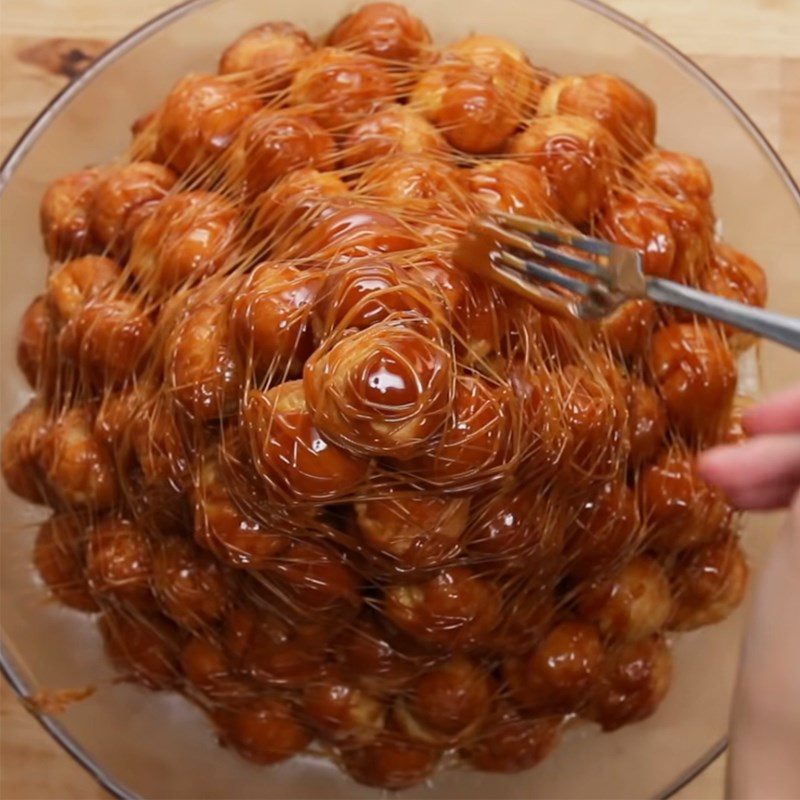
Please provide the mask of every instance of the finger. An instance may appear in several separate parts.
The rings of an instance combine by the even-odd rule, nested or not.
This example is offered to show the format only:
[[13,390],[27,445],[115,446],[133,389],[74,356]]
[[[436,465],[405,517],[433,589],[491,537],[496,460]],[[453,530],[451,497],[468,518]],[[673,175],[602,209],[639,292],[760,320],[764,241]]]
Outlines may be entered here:
[[750,435],[793,432],[800,431],[800,385],[796,385],[749,409],[743,414],[743,428]]
[[787,504],[800,483],[800,434],[757,436],[742,444],[717,447],[699,455],[698,467],[702,476],[709,482],[722,488],[733,504],[741,508],[762,509],[782,507]]

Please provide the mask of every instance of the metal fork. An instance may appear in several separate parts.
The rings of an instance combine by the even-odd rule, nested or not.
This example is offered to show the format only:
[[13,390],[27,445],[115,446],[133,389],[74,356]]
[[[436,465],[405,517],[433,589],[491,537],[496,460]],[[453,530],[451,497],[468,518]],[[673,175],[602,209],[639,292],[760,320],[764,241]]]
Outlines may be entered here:
[[[665,279],[644,275],[641,254],[633,249],[578,233],[557,225],[521,216],[496,213],[478,218],[471,226],[470,237],[457,248],[456,260],[468,268],[475,269],[475,244],[479,242],[480,258],[488,259],[490,263],[479,268],[479,272],[490,273],[550,312],[565,308],[585,319],[599,319],[611,313],[629,299],[647,299],[672,306],[719,321],[800,350],[800,320],[727,299]],[[564,251],[564,246],[580,252],[580,257]],[[589,280],[577,277],[569,273],[579,273]]]

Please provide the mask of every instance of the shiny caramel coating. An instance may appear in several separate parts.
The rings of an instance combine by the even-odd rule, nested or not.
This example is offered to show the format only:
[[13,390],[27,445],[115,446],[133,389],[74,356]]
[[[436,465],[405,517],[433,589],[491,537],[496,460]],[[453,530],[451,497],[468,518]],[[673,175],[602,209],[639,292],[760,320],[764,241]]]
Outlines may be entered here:
[[101,256],[89,255],[61,263],[48,275],[47,302],[56,319],[63,323],[72,319],[87,305],[98,297],[111,295],[115,288],[122,288],[122,270],[116,262]]
[[325,501],[352,494],[368,475],[370,460],[354,454],[324,439],[317,428],[306,403],[302,381],[292,381],[277,386],[265,393],[253,391],[246,397],[242,421],[249,434],[254,460],[269,486],[273,487],[290,499],[298,501]]
[[303,692],[303,712],[313,726],[324,738],[334,741],[353,743],[369,742],[377,737],[383,728],[386,709],[380,699],[354,683],[351,677],[336,669],[329,669],[318,678],[308,683]]
[[342,151],[342,161],[345,167],[358,168],[370,164],[385,156],[399,153],[441,155],[447,153],[448,147],[443,135],[423,116],[407,106],[391,102],[363,119],[350,130],[344,140]]
[[602,670],[604,653],[598,630],[594,625],[575,621],[567,621],[557,625],[543,638],[532,652],[525,656],[513,656],[506,659],[504,666],[504,675],[517,702],[529,711],[539,714],[557,712],[573,712],[583,707]]
[[244,758],[259,764],[273,764],[284,760],[304,750],[312,740],[312,734],[299,722],[291,705],[283,700],[267,696],[245,703],[241,708],[223,712],[220,716],[223,721],[220,732],[222,740],[235,748]]
[[130,613],[120,610],[107,610],[98,622],[108,656],[118,669],[129,674],[131,678],[151,689],[171,689],[177,681],[179,672],[177,663],[179,634],[176,628],[162,617],[138,613]]
[[462,279],[463,291],[453,313],[457,343],[463,354],[459,353],[467,363],[480,363],[498,354],[505,343],[507,329],[505,324],[507,308],[504,297],[497,286],[476,276],[466,274]]
[[474,742],[462,752],[469,762],[478,769],[491,772],[512,773],[532,768],[546,757],[558,743],[563,720],[561,716],[525,717],[514,711],[505,712],[498,720],[490,721]]
[[375,742],[360,747],[344,749],[341,754],[343,769],[356,781],[363,784],[393,790],[409,788],[425,780],[435,769],[441,756],[441,751],[434,747],[409,740],[399,734],[393,732]]
[[144,290],[157,296],[170,295],[179,285],[200,280],[224,269],[237,250],[240,223],[236,207],[217,193],[198,191],[174,193],[158,204],[151,215],[139,226],[134,236],[129,266],[134,278]]
[[713,185],[709,171],[701,160],[688,154],[660,149],[654,149],[642,157],[635,165],[635,177],[638,182],[649,188],[655,189],[674,199],[695,205],[709,224],[713,224],[714,217],[711,205],[711,196],[713,192]]
[[737,370],[732,354],[726,342],[709,323],[673,323],[657,331],[652,339],[650,359],[652,369],[671,422],[687,436],[715,435],[720,425],[720,420],[728,414],[732,404],[737,382]]
[[657,317],[655,304],[647,300],[631,300],[626,302],[600,322],[599,328],[612,353],[624,359],[631,359],[641,355],[646,352]]
[[[532,643],[540,640],[552,627],[558,611],[557,602],[552,576],[544,575],[539,578],[530,576],[526,571],[514,573],[504,569],[501,599],[501,614],[498,625],[491,635],[490,648],[500,654],[520,654],[520,642]],[[512,558],[505,565],[513,566],[516,562]]]
[[317,350],[306,364],[304,378],[306,398],[315,423],[322,435],[343,447],[367,455],[390,455],[396,459],[412,458],[424,450],[429,439],[438,433],[445,423],[450,401],[453,365],[451,356],[442,346],[421,332],[387,322],[341,338],[329,347]]
[[288,22],[269,22],[250,29],[234,41],[222,54],[219,64],[219,74],[244,73],[247,78],[256,80],[259,90],[266,93],[277,92],[288,87],[304,58],[314,50],[314,46],[307,33],[296,25]]
[[657,561],[650,557],[642,555],[634,558],[609,577],[604,577],[593,580],[580,589],[577,600],[577,609],[582,617],[596,624],[603,635],[614,640],[637,641],[659,631],[671,616],[673,604],[668,577]]
[[396,91],[394,78],[381,61],[371,56],[332,47],[324,47],[308,55],[301,63],[293,78],[289,91],[289,105],[294,106],[304,106],[315,120],[324,127],[338,132],[350,127],[377,109],[384,102],[394,98]]
[[594,120],[576,116],[559,114],[552,116],[535,118],[509,142],[507,152],[540,170],[545,176],[553,194],[554,207],[570,224],[579,225],[588,222],[607,200],[609,190],[616,182],[620,155],[614,139],[602,125]]
[[663,550],[676,551],[712,540],[731,512],[720,492],[703,481],[698,474],[693,458],[678,448],[673,448],[664,452],[656,462],[644,468],[639,484],[643,517],[654,545]]
[[653,146],[656,126],[656,106],[650,98],[631,84],[620,77],[606,73],[597,73],[581,76],[576,75],[560,77],[548,84],[541,96],[538,109],[538,115],[570,114],[595,120],[601,124],[613,135],[625,157],[634,159]]
[[323,278],[312,270],[302,271],[288,264],[266,262],[255,267],[248,275],[234,297],[231,310],[232,330],[248,363],[252,363],[259,374],[270,375],[297,375],[312,349],[311,316]]
[[656,633],[646,638],[624,644],[612,650],[606,658],[601,676],[593,692],[589,706],[584,713],[587,717],[599,723],[605,731],[611,731],[628,724],[642,720],[652,715],[663,699],[670,686],[672,674],[672,662],[670,651],[664,638]]
[[92,409],[86,406],[76,406],[61,413],[44,432],[41,439],[41,454],[39,460],[48,484],[60,500],[73,506],[83,506],[98,510],[112,506],[118,497],[118,481],[112,455],[106,447],[94,434]]
[[91,210],[91,231],[95,239],[102,248],[123,259],[129,252],[135,231],[152,212],[155,206],[173,190],[178,179],[173,171],[162,165],[147,161],[136,161],[131,163],[108,168],[100,179],[94,192]]
[[161,540],[154,545],[152,558],[153,566],[152,582],[154,591],[164,614],[182,627],[190,629],[201,628],[221,618],[230,600],[230,589],[225,575],[215,560],[187,540],[174,537]]
[[245,682],[234,675],[228,656],[220,643],[204,635],[196,635],[189,638],[182,646],[180,656],[180,668],[191,690],[220,703],[229,703],[239,697],[249,693],[249,688]]
[[664,404],[657,392],[643,381],[635,380],[628,384],[626,395],[628,412],[628,422],[630,446],[629,465],[634,468],[654,458],[663,445],[667,426],[667,416]]
[[156,117],[159,161],[163,161],[179,173],[200,172],[227,150],[244,121],[259,110],[261,104],[249,87],[239,85],[234,81],[218,76],[194,74],[181,79],[172,89]]
[[455,651],[474,646],[484,640],[497,623],[500,610],[496,590],[493,585],[475,574],[468,568],[459,566],[444,569],[428,580],[414,584],[400,584],[387,587],[384,594],[384,614],[401,629],[420,641]]
[[229,182],[235,187],[243,189],[248,196],[255,197],[281,178],[299,168],[311,168],[319,170],[333,169],[336,165],[337,155],[336,144],[332,135],[306,114],[292,109],[265,108],[249,117],[242,126],[229,151],[226,167]]
[[552,215],[550,188],[542,172],[530,165],[511,160],[502,159],[481,162],[469,169],[466,178],[466,188],[472,199],[487,211],[521,215],[545,220]]
[[106,602],[116,602],[122,605],[142,610],[151,610],[156,606],[152,591],[153,585],[153,546],[147,535],[136,523],[122,517],[112,516],[93,525],[87,530],[86,561],[87,578],[94,594]]
[[731,537],[698,546],[687,551],[677,560],[672,578],[675,601],[673,613],[669,621],[669,627],[675,630],[689,630],[719,622],[731,614],[741,603],[748,585],[749,569],[746,560],[736,539]]
[[99,607],[93,596],[88,584],[84,567],[85,547],[84,533],[81,521],[68,515],[59,515],[50,518],[40,526],[35,542],[33,554],[33,563],[40,577],[54,598],[64,605],[77,610],[87,612],[97,611]]
[[409,490],[389,493],[385,496],[361,500],[354,504],[357,526],[360,537],[370,549],[396,560],[398,568],[402,570],[431,567],[447,563],[457,555],[461,548],[461,539],[467,525],[470,502],[468,498],[448,498]]
[[2,475],[9,489],[17,495],[33,503],[44,503],[48,496],[48,491],[42,459],[42,450],[43,440],[51,425],[49,414],[43,404],[36,400],[31,400],[23,409],[14,416],[2,437]]
[[412,63],[427,58],[431,44],[431,36],[424,23],[401,5],[389,2],[374,2],[363,5],[356,11],[343,17],[334,27],[328,35],[327,44],[336,47],[346,48],[380,58],[395,61]]
[[53,262],[77,257],[89,252],[96,247],[91,231],[91,217],[94,193],[103,173],[101,169],[89,168],[60,177],[50,184],[42,199],[40,206],[40,226],[46,253]]
[[58,368],[56,361],[54,321],[45,295],[40,295],[32,301],[25,311],[20,321],[17,340],[16,360],[28,383],[34,389],[40,388],[45,395],[49,395],[57,382]]
[[172,395],[190,414],[200,419],[213,419],[235,412],[239,403],[242,378],[242,365],[231,340],[229,328],[229,309],[220,304],[207,304],[195,309],[185,316],[170,334],[166,342],[166,354],[165,373]]

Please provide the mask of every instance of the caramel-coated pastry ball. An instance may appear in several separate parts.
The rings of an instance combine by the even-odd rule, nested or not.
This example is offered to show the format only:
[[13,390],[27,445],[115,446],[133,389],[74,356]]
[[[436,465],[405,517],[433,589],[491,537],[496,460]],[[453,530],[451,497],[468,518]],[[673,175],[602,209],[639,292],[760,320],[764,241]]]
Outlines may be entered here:
[[146,356],[150,353],[154,332],[154,326],[139,297],[128,293],[120,293],[110,297],[98,297],[79,310],[62,329],[58,341],[60,354],[78,364],[81,376],[87,384],[103,387],[131,380],[143,366]]
[[151,215],[139,226],[134,237],[129,266],[134,277],[144,290],[155,295],[169,295],[181,284],[202,279],[223,269],[236,252],[240,223],[236,208],[221,195],[200,190],[173,194],[158,204]]
[[284,760],[305,749],[311,741],[312,735],[298,720],[290,703],[276,697],[263,697],[245,703],[242,708],[223,712],[220,716],[224,719],[221,729],[221,739],[232,746],[245,758],[259,764],[273,764]]
[[9,489],[19,496],[33,503],[43,503],[47,499],[48,491],[42,459],[43,452],[42,447],[44,438],[51,426],[49,414],[41,402],[34,399],[29,402],[26,407],[15,415],[2,438],[2,475]]
[[547,218],[552,215],[549,186],[542,172],[532,166],[515,161],[503,159],[481,162],[470,169],[467,174],[466,183],[468,194],[485,210],[533,217],[538,219]]
[[637,162],[635,175],[637,180],[643,185],[656,190],[679,201],[688,202],[696,206],[709,224],[713,224],[714,215],[711,206],[711,196],[713,192],[713,185],[709,171],[701,160],[688,154],[660,149],[655,149],[645,155]]
[[344,769],[356,781],[363,784],[393,790],[409,788],[423,781],[434,771],[441,757],[441,751],[433,746],[410,740],[395,732],[388,732],[386,736],[364,746],[344,749],[341,754]]
[[491,772],[512,773],[532,768],[543,760],[552,751],[559,741],[563,719],[559,716],[552,716],[533,718],[525,717],[514,711],[510,711],[503,714],[499,720],[491,720],[475,740],[463,753],[469,762],[478,769]]
[[511,389],[506,386],[495,386],[480,378],[463,376],[457,378],[450,416],[435,446],[416,461],[414,466],[417,474],[436,485],[454,485],[465,486],[471,482],[478,482],[482,485],[492,477],[502,474],[511,454],[516,419],[513,408]]
[[701,214],[694,205],[646,190],[631,191],[619,189],[611,194],[598,222],[597,232],[602,238],[638,250],[642,255],[642,268],[646,274],[686,283],[696,282],[702,277],[709,261],[710,238],[707,226]]
[[465,567],[454,567],[440,571],[435,577],[420,583],[394,585],[386,588],[384,596],[384,613],[393,623],[413,637],[423,642],[444,647],[451,651],[459,650],[473,646],[484,640],[497,623],[500,611],[497,594],[493,586]]
[[713,542],[688,550],[678,559],[673,572],[673,592],[675,599],[675,608],[668,627],[677,630],[690,630],[724,620],[742,602],[748,584],[749,570],[747,563],[736,539],[732,537],[726,540]]
[[307,406],[302,381],[292,381],[277,386],[265,393],[252,390],[246,398],[243,416],[244,425],[249,434],[254,460],[266,482],[292,501],[324,501],[352,494],[368,475],[370,460],[352,453],[326,440],[320,433]]
[[52,517],[40,526],[34,547],[33,561],[39,575],[55,599],[73,609],[88,612],[98,611],[98,607],[89,587],[84,566],[85,546],[84,530],[81,521],[67,514]]
[[152,609],[155,604],[152,592],[153,566],[153,545],[143,530],[135,523],[130,520],[114,516],[92,525],[87,532],[87,545],[86,566],[88,581],[95,595],[109,601],[114,601],[141,609]]
[[117,668],[129,674],[139,682],[151,689],[166,689],[174,686],[178,678],[178,630],[161,616],[145,615],[138,611],[127,613],[122,610],[107,610],[98,623],[108,656]]
[[380,699],[353,683],[352,676],[346,676],[341,670],[329,669],[318,678],[311,681],[305,688],[303,696],[303,710],[314,728],[324,737],[331,740],[350,743],[357,742],[368,742],[376,738],[384,727],[385,708]]
[[94,192],[91,213],[91,230],[95,239],[102,248],[124,258],[129,252],[135,231],[152,212],[156,204],[165,198],[175,187],[177,176],[168,167],[147,161],[136,161],[131,163],[109,168],[105,171]]
[[311,325],[311,316],[322,279],[314,270],[301,271],[291,265],[278,262],[265,262],[255,267],[248,275],[233,299],[231,311],[233,333],[236,337],[248,362],[253,364],[258,373],[270,376],[297,375],[313,347]]
[[165,162],[179,173],[203,173],[229,147],[239,129],[245,121],[259,110],[261,104],[251,89],[224,77],[194,74],[183,78],[171,90],[156,118],[159,160]]
[[180,655],[180,666],[185,678],[192,690],[219,702],[228,702],[249,693],[249,688],[245,682],[234,675],[228,656],[221,644],[207,636],[195,635],[188,639],[182,647]]
[[408,686],[401,706],[396,706],[395,714],[408,737],[434,741],[460,738],[472,731],[489,712],[496,688],[488,672],[476,662],[462,656],[456,656],[443,664],[435,667],[421,675]]
[[54,322],[46,296],[42,295],[33,300],[24,313],[20,321],[17,342],[16,361],[32,389],[40,388],[44,394],[49,395],[57,381],[58,368],[56,357]]
[[447,152],[448,146],[442,134],[424,117],[408,106],[395,103],[390,103],[362,120],[350,130],[344,141],[342,160],[345,167],[357,167],[371,163],[384,156],[400,153],[442,155]]
[[585,716],[599,723],[605,731],[612,731],[624,725],[642,720],[652,715],[665,696],[670,686],[672,674],[672,661],[669,647],[662,636],[654,634],[649,637],[613,648],[606,657],[602,673],[593,693]]
[[513,656],[506,659],[504,673],[514,696],[519,703],[529,711],[538,713],[559,712],[573,712],[583,707],[602,670],[604,653],[598,630],[594,625],[575,621],[566,621],[556,626],[543,638],[532,652],[525,656]]
[[651,366],[671,422],[687,436],[715,435],[722,419],[731,408],[736,388],[737,378],[736,364],[727,344],[711,324],[698,323],[673,323],[657,331],[654,335],[651,346]]
[[392,208],[407,214],[417,214],[457,212],[459,208],[466,208],[467,200],[464,191],[461,171],[453,164],[427,154],[409,154],[399,153],[383,157],[366,167],[355,190],[366,197],[375,198]]
[[629,465],[634,468],[653,458],[661,448],[665,440],[667,421],[666,409],[663,402],[655,390],[642,381],[634,380],[628,384],[627,391],[628,423],[630,444]]
[[76,406],[61,413],[42,435],[40,462],[49,485],[63,502],[76,506],[86,506],[96,510],[112,507],[118,496],[118,482],[113,456],[106,447],[93,433],[93,410],[87,406]]
[[585,224],[605,203],[609,190],[616,182],[620,156],[616,143],[610,133],[599,122],[582,117],[561,114],[552,116],[535,118],[510,141],[507,151],[522,161],[539,169],[545,176],[552,191],[554,209],[573,225]]
[[[490,645],[493,650],[505,654],[518,654],[520,650],[520,642],[535,642],[542,638],[546,632],[552,628],[557,611],[557,605],[552,576],[545,575],[538,579],[523,571],[518,573],[511,580],[511,573],[505,572],[502,589],[500,622],[492,635]],[[508,561],[514,565],[513,557]]]
[[432,37],[423,22],[401,5],[388,2],[375,2],[366,4],[353,13],[349,14],[339,21],[329,34],[327,43],[332,46],[350,49],[388,60],[404,62],[413,62],[425,58],[429,53]]
[[254,197],[271,186],[276,181],[294,170],[302,168],[312,168],[320,170],[332,169],[336,166],[337,152],[336,144],[330,133],[323,128],[309,116],[292,109],[265,108],[247,119],[231,147],[226,168],[230,183],[238,189],[242,184],[247,195]]
[[280,524],[268,524],[247,513],[237,501],[226,481],[219,463],[214,457],[207,457],[203,461],[199,471],[198,484],[194,496],[194,536],[197,543],[209,550],[218,558],[233,567],[256,569],[262,569],[269,565],[274,557],[289,545],[289,540]]
[[605,636],[615,640],[632,641],[642,639],[660,630],[672,614],[672,601],[669,582],[664,571],[657,561],[647,556],[637,556],[621,568],[614,576],[595,579],[579,590],[577,608],[582,617],[597,624],[600,630]]
[[326,128],[340,132],[376,110],[383,102],[394,99],[396,94],[395,79],[380,61],[368,55],[331,47],[324,47],[306,57],[295,74],[289,92],[289,103],[293,106],[304,106],[319,124]]
[[199,419],[214,419],[235,412],[239,404],[242,378],[242,366],[233,346],[229,329],[230,311],[224,304],[207,304],[192,310],[172,331],[166,343],[166,357],[165,372],[172,394],[187,411]]
[[122,280],[122,271],[117,263],[108,258],[93,255],[89,255],[59,264],[48,277],[47,300],[50,307],[60,322],[66,322],[73,318],[88,304],[99,296],[112,294],[115,288],[121,288]]
[[707,484],[698,475],[694,459],[676,446],[664,452],[658,461],[644,468],[639,483],[643,518],[651,534],[654,546],[669,551],[676,551],[691,546],[707,542],[714,538],[730,512],[720,492]]
[[96,246],[91,233],[91,216],[93,205],[94,192],[103,173],[101,169],[91,168],[66,175],[56,180],[49,186],[42,199],[40,206],[40,225],[46,252],[52,261],[58,261],[76,257],[91,251]]
[[517,98],[509,96],[503,85],[495,82],[494,76],[479,67],[462,60],[446,60],[432,67],[421,75],[410,96],[410,107],[438,127],[450,145],[467,153],[482,154],[500,151],[522,119],[522,104]]
[[431,567],[445,563],[455,557],[461,549],[461,538],[467,525],[470,502],[469,498],[448,498],[407,490],[355,502],[354,506],[359,534],[369,548],[394,558],[401,569]]
[[631,300],[624,303],[601,321],[599,326],[603,337],[613,354],[625,359],[630,359],[643,354],[647,350],[652,332],[657,319],[656,306],[649,300]]
[[200,628],[221,618],[230,600],[230,590],[224,574],[216,561],[205,552],[198,549],[190,541],[175,537],[161,539],[153,545],[153,586],[156,596],[165,615],[181,626],[191,629]]
[[501,490],[482,507],[472,523],[469,535],[469,550],[484,560],[509,562],[502,565],[511,569],[530,570],[536,566],[549,563],[561,553],[565,536],[566,518],[561,509],[538,492],[527,488],[510,490]]
[[446,421],[451,396],[453,363],[450,353],[424,332],[386,322],[343,337],[329,346],[317,350],[305,365],[304,382],[307,402],[312,411],[314,421],[323,436],[345,448],[368,455],[389,456],[396,459],[409,459],[425,450],[429,439],[441,430]]
[[571,527],[572,536],[567,551],[570,558],[569,571],[580,576],[602,573],[610,568],[627,560],[632,554],[644,535],[644,528],[641,521],[635,495],[621,479],[603,483],[579,508]]
[[593,119],[601,124],[613,135],[625,157],[634,159],[653,146],[656,126],[656,106],[649,97],[622,78],[606,73],[597,73],[583,76],[565,76],[550,82],[541,95],[538,111],[538,115],[570,114]]
[[267,93],[279,91],[288,87],[304,58],[314,50],[314,46],[307,33],[296,25],[288,22],[269,22],[258,26],[244,33],[223,52],[219,65],[219,74],[248,73],[247,77],[255,80],[259,91]]
[[604,731],[612,731],[625,725],[645,719],[654,712],[664,698],[672,680],[672,657],[666,642],[662,636],[654,634],[646,638],[614,647],[607,653],[602,673],[595,687],[588,707],[584,713],[586,717],[600,723]]

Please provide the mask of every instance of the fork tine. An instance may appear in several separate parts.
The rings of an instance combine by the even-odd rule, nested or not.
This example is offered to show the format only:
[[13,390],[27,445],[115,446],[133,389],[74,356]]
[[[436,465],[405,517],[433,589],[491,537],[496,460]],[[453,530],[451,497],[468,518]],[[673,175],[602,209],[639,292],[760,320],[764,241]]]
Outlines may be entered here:
[[531,260],[519,258],[503,250],[499,257],[502,262],[513,269],[524,272],[542,282],[554,284],[582,297],[588,297],[593,295],[592,288],[585,282],[579,279],[573,278],[549,267]]
[[611,243],[589,237],[559,225],[512,214],[498,213],[492,215],[505,225],[517,231],[542,238],[557,244],[569,245],[593,255],[609,257],[612,253],[615,246]]

